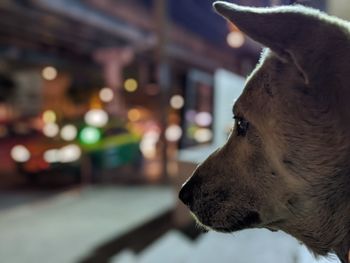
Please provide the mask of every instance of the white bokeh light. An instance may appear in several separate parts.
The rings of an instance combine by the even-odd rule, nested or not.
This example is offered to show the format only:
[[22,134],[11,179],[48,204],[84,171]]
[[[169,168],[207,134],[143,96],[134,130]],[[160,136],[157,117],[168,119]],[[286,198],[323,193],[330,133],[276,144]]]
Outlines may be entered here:
[[181,109],[184,105],[184,98],[180,95],[175,95],[171,97],[170,102],[171,107],[173,107],[175,109]]
[[74,144],[70,144],[60,149],[58,153],[59,161],[63,163],[67,163],[77,161],[81,156],[81,151],[80,147]]
[[43,134],[48,137],[52,138],[57,136],[59,132],[59,126],[55,123],[48,123],[44,125],[43,130]]
[[26,162],[30,159],[31,155],[29,151],[25,146],[21,145],[16,145],[11,149],[11,153],[10,153],[13,160],[17,162]]
[[140,149],[144,156],[145,157],[150,159],[155,157],[156,155],[156,145],[159,140],[160,135],[159,132],[153,131],[149,131],[145,133],[140,144]]
[[54,80],[57,76],[58,74],[57,69],[51,66],[50,66],[43,68],[42,73],[42,77],[46,80]]
[[240,48],[245,43],[245,39],[243,33],[242,33],[238,31],[231,31],[227,36],[227,42],[230,47],[235,48]]
[[62,128],[60,134],[62,139],[66,141],[70,141],[74,140],[77,136],[78,131],[76,127],[75,126],[71,124],[68,124],[63,127]]
[[48,163],[55,163],[59,162],[59,150],[55,149],[51,149],[46,151],[45,151],[43,156],[44,160]]
[[85,122],[89,125],[94,127],[98,127],[100,128],[106,125],[107,124],[109,119],[108,116],[107,112],[101,109],[92,109],[85,114]]
[[212,115],[208,112],[200,112],[196,114],[195,119],[195,123],[200,126],[210,126],[212,122]]
[[112,101],[114,97],[114,93],[112,89],[107,87],[106,87],[102,89],[101,89],[99,93],[99,96],[101,100],[102,101],[106,103],[107,103]]
[[180,126],[178,125],[171,125],[166,129],[165,134],[165,136],[167,140],[171,142],[175,142],[179,140],[181,138],[182,134],[182,130]]

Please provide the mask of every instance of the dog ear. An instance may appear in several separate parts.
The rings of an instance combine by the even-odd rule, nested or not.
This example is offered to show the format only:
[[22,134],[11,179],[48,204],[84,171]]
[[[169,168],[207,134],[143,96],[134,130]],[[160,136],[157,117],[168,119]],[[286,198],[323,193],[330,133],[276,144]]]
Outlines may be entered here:
[[319,55],[326,39],[326,33],[321,31],[326,29],[329,23],[325,23],[324,15],[320,12],[313,9],[307,8],[300,6],[288,6],[268,8],[264,8],[244,7],[222,1],[218,1],[213,4],[216,11],[227,19],[232,22],[243,32],[256,41],[271,49],[281,60],[294,63],[308,84],[309,80],[307,68],[312,66],[313,60],[312,55],[316,60]]

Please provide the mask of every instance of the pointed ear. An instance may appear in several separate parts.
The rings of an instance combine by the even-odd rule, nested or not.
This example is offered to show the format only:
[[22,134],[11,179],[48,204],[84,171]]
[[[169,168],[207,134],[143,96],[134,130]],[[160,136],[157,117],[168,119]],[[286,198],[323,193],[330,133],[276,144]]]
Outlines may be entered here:
[[312,63],[312,56],[321,51],[323,43],[320,44],[321,39],[324,43],[326,33],[322,32],[326,30],[330,23],[326,23],[325,15],[320,12],[313,9],[300,6],[288,6],[269,8],[262,8],[244,7],[222,1],[218,1],[213,4],[216,11],[227,19],[232,22],[243,32],[256,41],[271,49],[282,61],[294,63],[300,72],[304,76],[306,84],[309,82],[307,69],[308,63]]

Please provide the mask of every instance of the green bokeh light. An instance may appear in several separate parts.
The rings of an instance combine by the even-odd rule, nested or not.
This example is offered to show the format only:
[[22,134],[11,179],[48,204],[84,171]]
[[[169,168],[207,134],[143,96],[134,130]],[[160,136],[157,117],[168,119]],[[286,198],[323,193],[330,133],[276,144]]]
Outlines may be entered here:
[[85,144],[94,144],[98,142],[101,138],[101,133],[99,129],[92,127],[86,127],[81,130],[80,137],[81,142]]

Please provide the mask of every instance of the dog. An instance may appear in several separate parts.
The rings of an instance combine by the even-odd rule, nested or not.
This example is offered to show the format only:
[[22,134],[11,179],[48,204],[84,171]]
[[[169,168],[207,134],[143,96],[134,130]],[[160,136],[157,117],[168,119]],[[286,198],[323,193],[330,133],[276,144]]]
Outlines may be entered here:
[[201,225],[208,229],[221,232],[232,232],[249,228],[266,228],[273,231],[281,230],[293,236],[302,242],[316,255],[326,256],[330,253],[336,254],[343,263],[349,262],[348,256],[350,245],[350,23],[313,9],[301,6],[285,6],[266,8],[244,7],[220,1],[214,3],[214,9],[237,27],[248,36],[266,47],[257,66],[247,80],[243,92],[233,107],[234,127],[225,145],[218,149],[199,165],[181,189],[179,197],[189,208],[194,216]]

